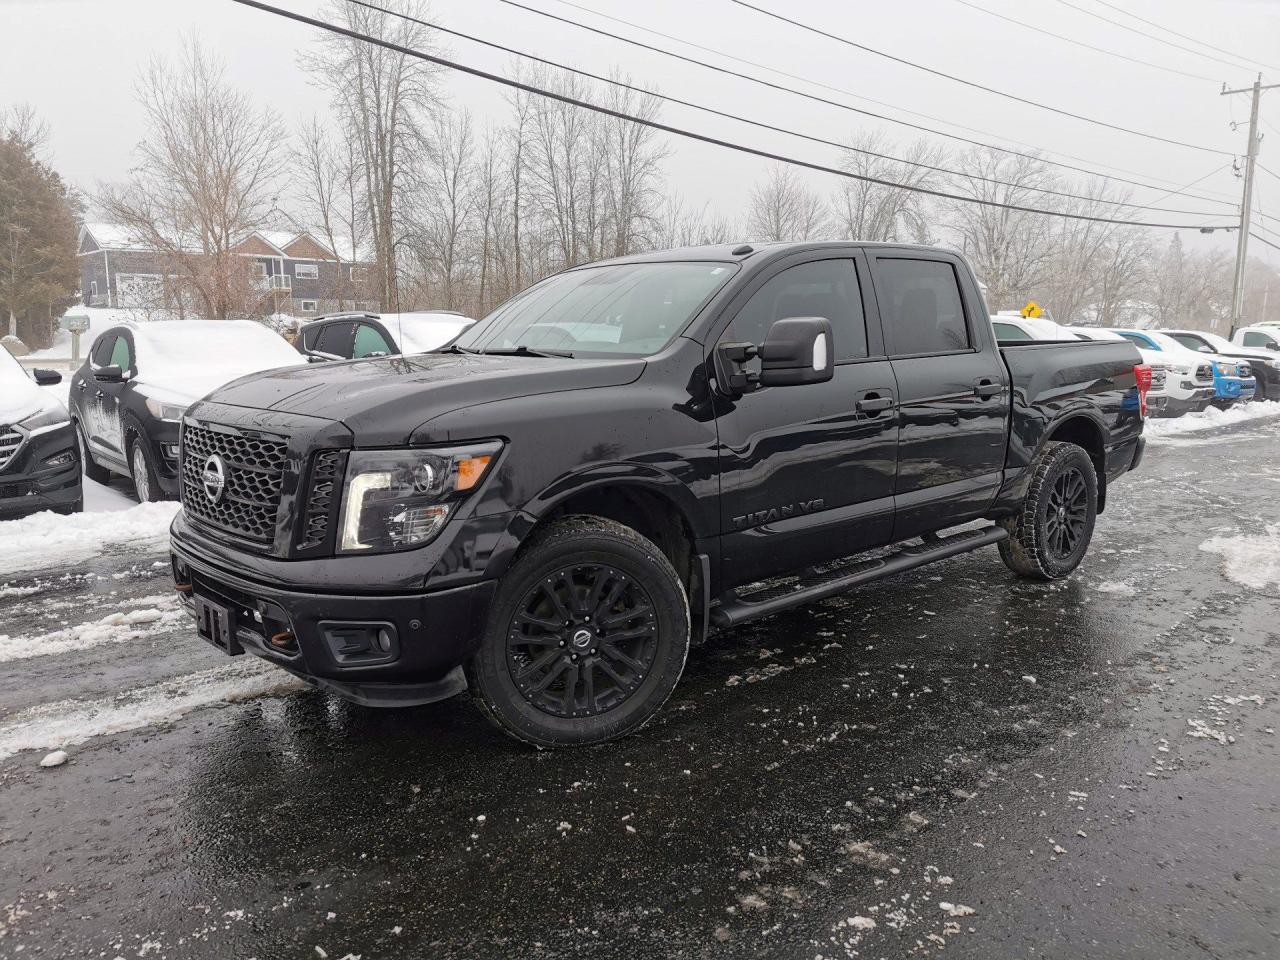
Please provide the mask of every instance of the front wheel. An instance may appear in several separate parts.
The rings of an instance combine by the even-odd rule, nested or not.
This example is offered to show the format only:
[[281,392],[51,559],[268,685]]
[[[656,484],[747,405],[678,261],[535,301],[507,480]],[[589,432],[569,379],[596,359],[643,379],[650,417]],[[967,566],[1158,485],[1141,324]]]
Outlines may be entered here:
[[142,437],[137,437],[132,444],[130,452],[130,460],[131,476],[138,501],[144,503],[165,499],[153,466],[146,442]]
[[1045,445],[1031,465],[1031,482],[1019,513],[1000,521],[1011,536],[998,545],[1001,557],[1009,568],[1021,576],[1033,579],[1052,580],[1067,576],[1079,565],[1088,549],[1095,523],[1097,508],[1097,475],[1092,461],[1084,449],[1072,443],[1050,442]]
[[549,526],[523,553],[500,583],[480,649],[466,668],[470,690],[483,711],[504,732],[527,743],[547,747],[600,743],[635,731],[656,714],[674,688],[682,672],[690,641],[690,621],[685,587],[669,560],[652,542],[626,526],[595,516],[571,516]]

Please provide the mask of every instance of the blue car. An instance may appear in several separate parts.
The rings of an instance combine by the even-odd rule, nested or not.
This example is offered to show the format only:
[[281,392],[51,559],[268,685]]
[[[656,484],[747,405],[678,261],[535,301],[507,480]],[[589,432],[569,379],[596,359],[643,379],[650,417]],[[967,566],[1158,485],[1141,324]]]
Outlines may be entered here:
[[[1235,403],[1251,400],[1256,392],[1257,382],[1247,361],[1215,354],[1194,353],[1196,359],[1207,360],[1212,368],[1215,393],[1214,406],[1227,407]],[[1171,337],[1158,331],[1128,330],[1117,329],[1113,332],[1131,341],[1141,349],[1165,352],[1172,354],[1191,353],[1186,347]]]

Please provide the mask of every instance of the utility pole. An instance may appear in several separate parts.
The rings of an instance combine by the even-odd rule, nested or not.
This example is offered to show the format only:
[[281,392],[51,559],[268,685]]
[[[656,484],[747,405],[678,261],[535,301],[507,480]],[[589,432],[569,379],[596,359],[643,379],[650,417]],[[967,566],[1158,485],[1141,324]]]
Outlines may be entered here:
[[1255,165],[1261,138],[1257,131],[1260,99],[1262,91],[1280,87],[1280,83],[1263,86],[1260,73],[1251,88],[1227,90],[1224,82],[1221,96],[1252,93],[1252,100],[1244,176],[1242,206],[1233,283],[1231,322],[1228,338],[1233,338],[1243,319],[1245,270],[1251,218],[1252,197]]

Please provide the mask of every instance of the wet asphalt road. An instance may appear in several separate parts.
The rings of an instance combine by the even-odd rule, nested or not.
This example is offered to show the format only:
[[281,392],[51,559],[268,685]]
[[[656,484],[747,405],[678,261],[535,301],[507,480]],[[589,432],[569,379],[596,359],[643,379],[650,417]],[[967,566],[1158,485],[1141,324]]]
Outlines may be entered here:
[[[1,633],[45,635],[131,608],[160,611],[116,642],[0,664],[0,746],[19,723],[81,722],[138,704],[155,722],[69,747],[69,764],[41,770],[42,748],[0,760],[0,956],[43,957],[894,957],[938,954],[966,957],[1274,957],[1280,954],[1280,690],[1280,586],[1250,589],[1225,578],[1222,556],[1198,549],[1210,537],[1262,533],[1280,493],[1280,419],[1152,444],[1142,470],[1115,487],[1084,568],[1063,584],[1018,582],[991,549],[717,637],[690,657],[685,678],[659,720],[631,739],[599,749],[529,752],[489,728],[464,697],[431,707],[381,713],[276,682],[248,657],[231,662],[202,646],[172,613],[162,555],[111,554],[66,570],[24,574],[7,582],[39,591],[0,599]],[[156,705],[204,689],[216,701],[166,722]]]

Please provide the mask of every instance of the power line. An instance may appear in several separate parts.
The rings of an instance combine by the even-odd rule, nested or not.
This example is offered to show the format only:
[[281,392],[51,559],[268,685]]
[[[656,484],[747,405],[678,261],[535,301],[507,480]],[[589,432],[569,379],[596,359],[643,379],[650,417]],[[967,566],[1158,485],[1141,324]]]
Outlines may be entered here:
[[[1186,35],[1173,30],[1163,25],[1139,16],[1105,0],[1095,0],[1100,4],[1138,21],[1173,35],[1235,58],[1272,70],[1280,70],[1280,68],[1215,46],[1197,38]],[[1150,39],[1160,39],[1154,37]]]
[[1054,32],[981,6],[968,0],[955,0],[955,2],[992,17],[1065,42],[1131,63],[1194,79],[1217,83],[1217,79],[1133,57]]
[[[658,92],[529,53],[362,0],[347,0],[353,5],[396,17],[456,37],[538,63],[643,95],[763,129],[809,141],[818,144],[952,176],[1087,202],[1135,210],[1188,215],[1217,216],[1212,211],[1163,208],[1155,205],[1166,197],[1180,195],[1185,188],[1170,190],[1157,200],[1146,204],[1086,196],[1071,192],[1026,185],[893,156],[759,121]],[[1231,165],[1227,163],[1187,185],[1192,186]]]
[[[1128,180],[1045,159],[1040,154],[1060,156],[1083,163],[1092,163],[1103,168],[1137,176],[1136,172],[1118,166],[1090,160],[1061,151],[1045,150],[1010,137],[973,127],[930,114],[910,109],[820,81],[794,74],[679,37],[615,16],[587,7],[569,0],[553,0],[558,4],[679,44],[713,54],[724,59],[823,89],[842,94],[859,101],[898,111],[904,114],[944,124],[949,127],[1003,140],[1037,151],[1035,159],[1071,170],[1101,177],[1109,177],[1131,185],[1149,187],[1156,190],[1166,190],[1168,186],[1147,185],[1137,181]],[[903,124],[944,137],[954,136],[926,127],[918,127],[891,117],[884,117],[890,122]],[[1196,196],[1196,198],[1215,202],[1222,202],[1215,198]],[[1005,149],[986,144],[980,144],[999,151]],[[666,51],[657,51],[669,56],[680,56]],[[1022,156],[1029,156],[1015,151],[1006,151]],[[967,143],[976,141],[955,138]],[[789,91],[804,96],[799,91]],[[614,38],[632,42],[626,38]],[[869,114],[875,118],[881,115]]]
[[1228,66],[1234,69],[1247,69],[1238,63],[1234,63],[1189,47],[1155,36],[1147,32],[1115,20],[1066,0],[1057,0],[1063,5],[1082,13],[1130,32],[1157,42]]
[[[497,1],[533,14],[671,58],[766,87],[857,114],[870,117],[971,145],[1056,166],[1103,179],[1159,191],[1166,191],[1169,187],[1100,173],[1087,168],[1046,160],[1041,156],[964,137],[847,104],[692,57],[530,6],[516,0]],[[1186,194],[1190,198],[1226,205],[1227,201],[1197,194]]]
[[1280,251],[1280,243],[1273,242],[1263,237],[1256,233],[1250,232],[1250,237],[1255,240],[1275,249]]
[[740,6],[851,47],[962,85],[1057,114],[1137,137],[1195,150],[1227,156],[1235,156],[1232,152],[1140,131],[1049,105],[956,76],[874,48],[755,5],[744,0],[729,0]]
[[[237,3],[339,35],[365,42],[472,76],[617,119],[634,123],[673,135],[763,158],[849,179],[863,181],[960,202],[1067,219],[1131,226],[1170,229],[1198,229],[1198,225],[1144,222],[1055,211],[985,200],[919,187],[912,187],[819,164],[698,133],[556,92],[369,35],[329,22],[270,5],[259,0],[232,0]],[[1235,228],[1230,223],[1214,226],[1226,230]]]

